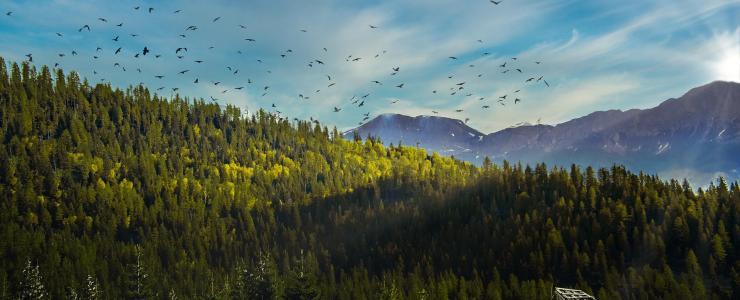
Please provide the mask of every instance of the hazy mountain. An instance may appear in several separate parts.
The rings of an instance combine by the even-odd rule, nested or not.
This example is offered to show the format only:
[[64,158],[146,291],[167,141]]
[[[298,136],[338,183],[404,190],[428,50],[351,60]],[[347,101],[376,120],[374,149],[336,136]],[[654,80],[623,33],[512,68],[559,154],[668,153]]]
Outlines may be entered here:
[[463,121],[444,117],[426,116],[411,117],[398,114],[383,114],[355,129],[349,131],[344,134],[347,138],[353,137],[356,131],[361,137],[373,136],[378,137],[387,144],[397,144],[401,142],[405,145],[417,145],[430,150],[457,156],[460,153],[471,153],[479,144],[486,135],[466,125]]
[[383,115],[356,129],[363,137],[370,135],[380,137],[383,141],[397,143],[400,139],[405,144],[414,144],[418,141],[420,146],[479,164],[486,155],[497,161],[547,162],[565,166],[573,163],[606,166],[616,163],[624,164],[633,170],[642,170],[680,178],[686,177],[703,185],[716,175],[722,174],[730,178],[740,179],[740,83],[718,81],[691,90],[680,98],[667,100],[656,107],[642,110],[637,109],[600,111],[556,125],[527,125],[510,128],[484,135],[455,119],[421,116],[413,118],[400,115]]

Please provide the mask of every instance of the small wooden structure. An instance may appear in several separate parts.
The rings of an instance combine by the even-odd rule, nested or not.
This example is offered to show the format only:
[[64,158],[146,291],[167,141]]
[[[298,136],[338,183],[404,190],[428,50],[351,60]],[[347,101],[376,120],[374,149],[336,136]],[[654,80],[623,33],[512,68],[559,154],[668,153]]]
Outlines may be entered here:
[[555,287],[554,290],[553,296],[552,298],[556,300],[596,300],[596,298],[580,290]]

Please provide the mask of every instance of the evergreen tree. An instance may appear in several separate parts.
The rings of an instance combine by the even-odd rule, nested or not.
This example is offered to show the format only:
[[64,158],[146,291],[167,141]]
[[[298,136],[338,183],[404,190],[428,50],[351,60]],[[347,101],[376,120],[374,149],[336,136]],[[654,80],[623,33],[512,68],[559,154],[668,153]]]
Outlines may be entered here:
[[28,300],[43,299],[49,297],[43,283],[43,277],[39,269],[39,266],[31,263],[30,259],[28,259],[22,271],[22,279],[20,283],[18,299]]
[[317,276],[315,266],[311,260],[312,256],[309,255],[308,260],[301,249],[300,257],[299,257],[295,264],[295,268],[290,271],[288,275],[287,284],[285,292],[286,299],[297,300],[320,299],[320,292],[318,286]]

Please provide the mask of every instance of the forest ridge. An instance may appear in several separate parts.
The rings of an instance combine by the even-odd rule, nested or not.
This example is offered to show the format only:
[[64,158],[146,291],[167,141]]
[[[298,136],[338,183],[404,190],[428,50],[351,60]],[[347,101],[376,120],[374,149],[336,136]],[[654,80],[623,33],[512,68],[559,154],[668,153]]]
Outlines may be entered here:
[[527,166],[486,161],[479,167],[414,147],[386,145],[375,139],[343,139],[340,133],[315,122],[289,120],[260,111],[247,115],[234,106],[222,107],[196,99],[160,97],[142,85],[120,90],[105,84],[90,85],[75,73],[24,64],[7,64],[0,59],[0,299],[250,299],[547,299],[553,284],[582,289],[602,299],[733,299],[740,293],[740,224],[740,186],[722,179],[705,189],[694,189],[685,181],[665,181],[653,175],[633,173],[618,165],[610,168]]

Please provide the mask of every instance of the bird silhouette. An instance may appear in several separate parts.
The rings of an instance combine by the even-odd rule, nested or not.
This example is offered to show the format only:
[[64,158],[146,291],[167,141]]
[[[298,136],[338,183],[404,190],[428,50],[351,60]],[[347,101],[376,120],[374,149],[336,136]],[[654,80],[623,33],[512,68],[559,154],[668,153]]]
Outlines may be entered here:
[[143,55],[146,55],[151,51],[145,46],[142,52]]
[[82,32],[83,29],[87,29],[87,31],[91,31],[91,29],[89,25],[83,25],[82,27],[78,29],[78,32]]
[[405,83],[402,83],[396,86],[398,88],[403,88],[404,84]]

